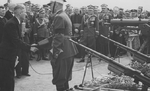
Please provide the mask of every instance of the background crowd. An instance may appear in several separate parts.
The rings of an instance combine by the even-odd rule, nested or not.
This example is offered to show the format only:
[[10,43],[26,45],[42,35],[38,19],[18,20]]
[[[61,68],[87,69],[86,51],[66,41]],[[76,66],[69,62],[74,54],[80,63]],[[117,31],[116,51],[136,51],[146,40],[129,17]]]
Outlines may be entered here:
[[[121,43],[128,46],[129,36],[130,35],[124,34],[119,30],[119,26],[115,26],[112,31],[111,26],[105,25],[105,23],[109,23],[110,19],[139,19],[137,18],[144,19],[149,19],[150,17],[150,12],[146,10],[145,11],[143,6],[140,6],[136,8],[138,9],[125,10],[122,8],[117,6],[112,9],[108,8],[108,5],[104,4],[102,4],[99,6],[90,5],[88,6],[83,6],[82,8],[78,8],[74,7],[69,4],[67,4],[65,10],[65,11],[70,18],[72,23],[72,33],[73,39],[97,51],[106,55],[114,57],[119,54],[120,55],[126,54],[126,52],[120,49],[119,50],[118,54],[116,54],[116,50],[117,48],[107,41],[100,36],[101,34]],[[25,23],[22,23],[22,27],[26,27],[26,31],[22,31],[22,40],[27,43],[30,44],[36,43],[44,39],[49,37],[53,34],[52,27],[51,25],[53,20],[54,14],[52,14],[53,10],[50,9],[51,5],[51,3],[46,4],[42,6],[38,5],[39,4],[34,4],[29,1],[28,1],[24,3],[24,4],[26,8],[26,14],[27,12],[26,21],[20,21]],[[2,41],[3,31],[4,25],[9,19],[13,17],[14,13],[14,8],[16,4],[11,3],[7,3],[5,4],[0,6],[0,42]],[[28,71],[29,65],[29,60],[34,58],[34,57],[33,53],[27,53],[23,51],[22,51],[19,56],[18,58],[19,62],[16,66],[15,69],[16,69],[17,77],[20,78],[20,74],[23,73],[28,75],[26,76],[30,76]],[[44,60],[48,60],[49,49],[50,50],[51,49],[51,45],[50,44],[40,49],[37,53],[38,57],[36,59],[37,61]],[[139,31],[136,34],[135,43],[132,47],[137,50],[139,49],[144,40]],[[79,53],[75,56],[80,58],[82,59],[77,62],[84,62],[85,53],[83,49],[77,46],[79,51]],[[91,17],[95,17],[93,18],[91,20]],[[22,72],[21,70],[20,68],[22,68]]]

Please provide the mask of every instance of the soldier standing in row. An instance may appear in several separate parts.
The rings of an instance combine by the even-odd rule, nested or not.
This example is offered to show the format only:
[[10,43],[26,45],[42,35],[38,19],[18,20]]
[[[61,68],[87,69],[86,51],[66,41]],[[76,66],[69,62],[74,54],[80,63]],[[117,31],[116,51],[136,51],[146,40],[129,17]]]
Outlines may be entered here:
[[[99,30],[99,23],[98,18],[94,13],[94,8],[96,8],[92,5],[89,5],[88,8],[88,14],[85,14],[82,19],[81,28],[81,32],[80,30],[81,34],[81,37],[79,42],[84,45],[95,50],[96,48],[96,32],[100,31]],[[79,62],[83,62],[85,61],[84,57],[85,59],[85,51],[82,47],[81,54],[82,57],[81,60],[77,61]]]
[[[103,4],[101,6],[102,10],[99,16],[100,23],[99,21],[100,29],[99,33],[100,32],[99,34],[103,35],[107,37],[110,37],[110,26],[107,24],[109,23],[112,16],[109,11],[108,6],[109,5]],[[105,55],[109,55],[109,50],[110,52],[109,47],[109,42],[100,36],[98,40],[100,42],[99,47],[97,50],[101,53]]]
[[[45,17],[45,9],[41,8],[39,11],[39,14],[35,21],[35,29],[34,34],[37,35],[37,42],[38,42],[48,37],[49,37],[48,22],[49,22]],[[46,58],[46,48],[40,48],[38,55],[37,61],[40,61],[41,59],[46,60],[48,60],[48,58]]]

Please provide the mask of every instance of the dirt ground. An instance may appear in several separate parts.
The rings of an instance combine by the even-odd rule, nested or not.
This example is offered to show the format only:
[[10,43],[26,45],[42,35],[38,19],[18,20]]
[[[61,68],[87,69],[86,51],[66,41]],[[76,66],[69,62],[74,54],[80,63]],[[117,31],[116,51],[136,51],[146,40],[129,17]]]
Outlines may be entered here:
[[[29,72],[32,75],[29,77],[22,76],[20,79],[16,79],[15,77],[15,91],[56,91],[54,86],[51,81],[52,79],[52,70],[51,66],[50,61],[47,61],[43,60],[39,61],[31,60],[30,63],[34,69],[35,70],[33,70],[30,65]],[[73,77],[71,82],[70,80],[70,87],[74,87],[74,85],[78,85],[82,83],[83,76],[85,64],[85,62],[83,63],[77,63],[76,61],[80,59],[75,59],[73,71]],[[99,62],[97,58],[92,58],[93,67],[94,77],[98,77],[104,74],[108,74],[109,72],[109,70],[107,68],[108,64],[107,63],[103,61]],[[85,81],[89,81],[92,80],[91,68],[89,67],[87,70]],[[125,56],[122,58],[120,58],[120,63],[124,65],[127,65],[130,61],[129,57]],[[34,72],[37,71],[38,73]]]

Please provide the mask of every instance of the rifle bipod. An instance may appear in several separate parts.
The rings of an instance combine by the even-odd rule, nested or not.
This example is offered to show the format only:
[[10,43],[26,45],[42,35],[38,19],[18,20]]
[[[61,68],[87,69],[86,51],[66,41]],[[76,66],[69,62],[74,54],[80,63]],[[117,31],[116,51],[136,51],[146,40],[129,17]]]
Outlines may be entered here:
[[87,69],[89,66],[90,64],[91,68],[92,79],[94,79],[93,67],[92,60],[92,56],[89,52],[88,54],[88,57],[86,63],[84,72],[82,82],[80,85],[75,85],[74,87],[75,89],[84,90],[84,82],[87,70]]

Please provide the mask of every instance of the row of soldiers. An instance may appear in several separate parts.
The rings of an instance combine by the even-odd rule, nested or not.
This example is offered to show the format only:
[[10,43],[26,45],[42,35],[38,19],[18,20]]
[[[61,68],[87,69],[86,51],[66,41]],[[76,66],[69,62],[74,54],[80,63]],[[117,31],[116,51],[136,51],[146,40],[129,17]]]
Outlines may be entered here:
[[[116,31],[118,27],[117,27],[113,30],[110,29],[112,28],[105,23],[110,23],[110,19],[123,18],[133,19],[136,18],[148,18],[148,12],[143,11],[143,7],[138,7],[138,9],[129,10],[125,11],[121,8],[116,7],[112,10],[108,8],[108,5],[104,4],[101,5],[101,11],[99,11],[98,6],[89,5],[89,6],[81,8],[82,9],[74,8],[73,12],[71,7],[68,3],[65,10],[72,22],[72,36],[75,38],[73,39],[91,48],[106,55],[110,54],[113,56],[115,50],[113,49],[115,48],[110,48],[110,44],[104,39],[100,37],[101,34],[107,37],[111,37],[113,39],[122,39],[120,40],[116,40],[126,45],[124,36],[119,33]],[[27,14],[26,28],[30,29],[29,30],[27,34],[26,32],[26,35],[28,43],[32,44],[44,39],[48,37],[52,34],[51,28],[51,24],[53,20],[53,17],[52,10],[50,10],[50,4],[43,5],[42,8],[37,4],[38,5],[34,5],[29,1],[28,1],[23,4],[26,6]],[[48,49],[40,49],[37,60],[42,60],[40,59],[47,60],[46,56],[47,50]],[[12,5],[8,4],[10,5],[5,5],[6,9],[8,9],[8,11],[6,13],[7,16],[4,16],[8,19],[7,20],[11,17],[11,14],[13,14],[13,9],[14,5]],[[81,61],[80,59],[79,62],[84,62],[85,53],[84,49],[78,47],[80,51],[78,55],[76,56],[81,57]],[[32,54],[30,54],[30,57],[32,57]],[[110,32],[113,31],[113,34]],[[7,8],[8,6],[9,8],[9,9]],[[117,35],[118,37],[115,36]]]
[[[125,11],[121,8],[115,7],[113,10],[109,9],[108,10],[108,5],[104,4],[102,4],[101,7],[102,11],[99,12],[97,6],[90,5],[85,8],[85,7],[80,10],[76,8],[75,8],[73,13],[71,13],[71,8],[69,7],[67,7],[66,11],[72,22],[73,27],[72,27],[74,39],[82,44],[99,52],[105,55],[109,56],[114,57],[118,55],[124,55],[126,52],[123,50],[119,49],[111,43],[110,43],[99,35],[103,35],[112,39],[125,45],[127,45],[128,38],[126,38],[130,35],[126,35],[121,32],[119,26],[113,26],[113,29],[112,26],[108,25],[109,24],[111,19],[138,19],[136,18],[144,19],[149,18],[149,14],[147,11],[143,11],[143,7],[138,7],[138,9],[134,9]],[[77,56],[77,57],[81,57],[81,61],[80,59],[79,62],[84,62],[85,52],[83,48],[78,47],[80,52]],[[136,41],[137,43],[138,44],[140,43],[140,41]],[[141,44],[143,41],[142,40],[141,38]],[[140,45],[139,45],[136,46],[140,47]]]

